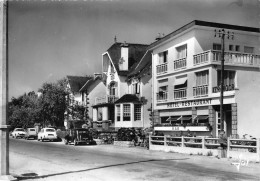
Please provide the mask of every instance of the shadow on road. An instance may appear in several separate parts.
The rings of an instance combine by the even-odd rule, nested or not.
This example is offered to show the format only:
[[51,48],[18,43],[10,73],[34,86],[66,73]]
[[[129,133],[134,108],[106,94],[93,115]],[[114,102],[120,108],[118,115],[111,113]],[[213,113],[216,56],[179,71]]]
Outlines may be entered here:
[[74,171],[63,172],[59,173],[52,174],[39,176],[35,173],[26,173],[16,177],[18,180],[35,179],[41,179],[53,176],[55,176],[67,174],[83,172],[95,170],[106,168],[120,166],[133,164],[149,162],[162,161],[169,161],[186,160],[190,158],[184,158],[182,159],[155,159],[139,161],[118,164],[108,165],[98,167],[86,169]]

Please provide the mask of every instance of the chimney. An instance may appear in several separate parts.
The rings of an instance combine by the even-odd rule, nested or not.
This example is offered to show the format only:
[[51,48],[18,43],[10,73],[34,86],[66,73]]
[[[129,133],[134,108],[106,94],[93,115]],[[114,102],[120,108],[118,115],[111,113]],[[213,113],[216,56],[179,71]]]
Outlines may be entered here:
[[129,67],[128,67],[129,65],[128,60],[129,62],[128,58],[129,54],[129,46],[126,42],[125,40],[125,42],[121,44],[121,57],[119,61],[119,70],[124,71],[128,71]]
[[114,43],[117,43],[117,37],[115,35],[114,39]]
[[102,73],[94,73],[94,79],[96,79],[98,77],[102,78]]

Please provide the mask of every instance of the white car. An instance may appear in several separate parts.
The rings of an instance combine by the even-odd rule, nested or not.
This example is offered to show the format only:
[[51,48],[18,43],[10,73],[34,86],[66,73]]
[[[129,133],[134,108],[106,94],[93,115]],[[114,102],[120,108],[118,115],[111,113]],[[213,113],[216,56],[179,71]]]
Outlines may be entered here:
[[15,128],[13,132],[11,134],[12,137],[15,138],[23,138],[25,136],[26,132],[23,128]]
[[57,134],[55,129],[53,128],[42,128],[40,132],[38,134],[38,141],[50,140],[51,141],[57,140]]

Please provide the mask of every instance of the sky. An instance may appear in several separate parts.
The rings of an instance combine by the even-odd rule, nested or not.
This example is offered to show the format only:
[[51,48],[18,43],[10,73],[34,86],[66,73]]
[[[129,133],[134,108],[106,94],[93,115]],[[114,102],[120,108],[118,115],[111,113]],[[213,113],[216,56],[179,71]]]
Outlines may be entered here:
[[102,71],[102,55],[114,42],[115,35],[118,42],[149,44],[155,41],[155,37],[160,33],[168,34],[188,23],[194,20],[199,20],[246,26],[259,28],[260,22],[259,10],[260,2],[257,0],[166,0],[92,0],[78,1],[74,0],[58,1],[44,0],[46,1],[16,1],[14,0],[9,2],[8,11],[8,50],[9,72],[9,98],[16,97],[31,91],[36,91],[46,82],[54,82],[69,75],[75,75],[80,76],[91,75]]

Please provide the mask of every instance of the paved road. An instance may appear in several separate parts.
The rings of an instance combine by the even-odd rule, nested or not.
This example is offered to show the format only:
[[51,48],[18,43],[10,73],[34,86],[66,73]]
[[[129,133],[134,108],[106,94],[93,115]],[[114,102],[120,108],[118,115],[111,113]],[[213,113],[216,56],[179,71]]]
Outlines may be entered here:
[[211,157],[188,155],[173,153],[168,153],[151,151],[139,148],[127,148],[117,147],[110,145],[82,146],[65,145],[61,142],[38,142],[34,140],[11,139],[10,140],[10,170],[11,174],[17,177],[21,180],[56,180],[69,181],[73,180],[104,181],[125,181],[132,180],[137,181],[141,180],[154,181],[203,180],[260,180],[260,168],[259,164],[250,163],[248,167],[241,167],[239,171],[236,168],[230,161]]

